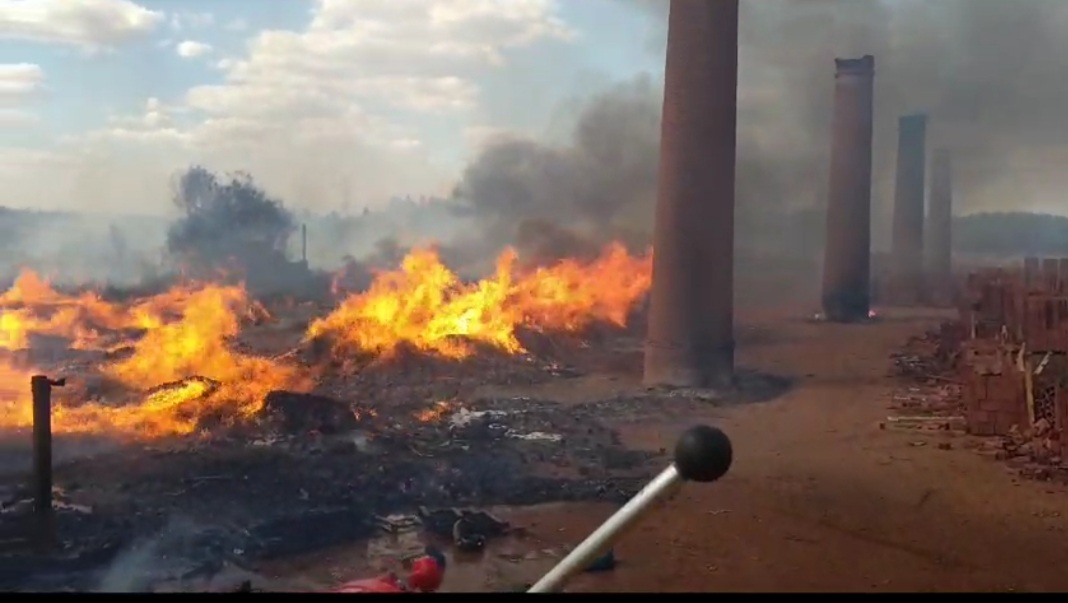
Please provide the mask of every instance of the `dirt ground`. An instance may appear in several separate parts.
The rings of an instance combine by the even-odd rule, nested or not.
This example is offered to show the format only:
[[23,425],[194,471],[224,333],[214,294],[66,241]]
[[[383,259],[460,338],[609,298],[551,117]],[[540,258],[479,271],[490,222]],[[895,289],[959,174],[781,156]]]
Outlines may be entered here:
[[[778,313],[742,317],[739,339],[739,366],[797,378],[796,386],[775,401],[726,408],[709,406],[708,414],[691,419],[721,426],[734,441],[735,463],[729,475],[713,485],[692,484],[637,526],[616,547],[619,566],[611,572],[578,576],[569,591],[840,591],[1068,591],[1068,575],[1054,569],[1068,562],[1068,494],[1062,486],[1018,479],[1005,465],[968,448],[966,436],[882,429],[895,381],[886,376],[892,350],[949,315],[928,311],[886,312],[879,322],[862,325],[815,324]],[[613,510],[605,505],[560,505],[499,511],[528,534],[521,542],[497,544],[478,559],[453,559],[443,591],[496,590],[535,581],[569,545],[577,544]],[[267,573],[314,585],[367,576],[370,545],[277,566]],[[515,391],[561,401],[595,398],[637,387],[637,375],[631,370]],[[635,447],[670,448],[687,423],[618,426],[625,441]]]
[[[689,486],[625,538],[616,549],[621,565],[613,572],[579,577],[571,590],[588,591],[1058,591],[1068,590],[1068,575],[1053,569],[1068,561],[1068,495],[1061,486],[1019,480],[1005,466],[966,448],[958,437],[947,451],[935,444],[950,435],[926,436],[880,429],[893,383],[886,375],[889,353],[909,336],[937,323],[937,313],[891,312],[880,322],[867,325],[818,325],[766,316],[750,322],[751,327],[774,326],[769,335],[740,347],[740,365],[800,378],[796,387],[778,400],[694,417],[723,427],[734,441],[736,461],[729,475],[716,484]],[[577,542],[606,516],[606,508],[571,508],[520,513],[514,519],[548,542]],[[669,446],[683,425],[659,425],[623,431],[627,440],[645,446]]]

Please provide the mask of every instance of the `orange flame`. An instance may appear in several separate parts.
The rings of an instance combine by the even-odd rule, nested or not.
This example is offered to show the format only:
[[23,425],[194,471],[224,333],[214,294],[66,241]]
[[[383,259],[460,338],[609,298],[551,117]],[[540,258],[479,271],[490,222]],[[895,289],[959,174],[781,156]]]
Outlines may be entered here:
[[465,284],[440,261],[433,250],[416,250],[407,255],[398,271],[380,273],[367,292],[347,297],[335,311],[309,325],[307,339],[324,338],[332,342],[335,353],[342,357],[353,354],[392,355],[404,344],[451,359],[462,359],[473,353],[472,342],[489,345],[512,354],[524,351],[515,334],[520,325],[543,330],[576,331],[602,320],[624,327],[629,312],[651,285],[651,255],[632,257],[621,245],[612,244],[592,263],[569,260],[517,275],[515,251],[506,251],[498,260],[495,274],[474,284]]
[[[128,358],[102,368],[104,375],[133,391],[145,392],[137,404],[125,405],[89,402],[75,406],[56,405],[52,422],[57,433],[109,433],[146,437],[193,433],[208,418],[231,420],[250,416],[261,409],[265,395],[273,389],[301,389],[303,382],[293,368],[267,358],[238,354],[229,348],[229,340],[239,333],[238,311],[260,313],[248,301],[243,287],[204,286],[178,288],[137,303],[129,308],[104,302],[93,294],[65,298],[32,273],[24,273],[14,287],[0,297],[0,324],[9,317],[24,341],[33,333],[51,334],[74,338],[76,347],[92,347],[101,339],[93,324],[107,329],[138,328],[145,331]],[[27,393],[30,373],[0,364],[0,427],[21,428],[32,426],[32,412]],[[7,337],[4,341],[12,345],[17,337]],[[50,315],[44,307],[59,308]]]
[[[8,292],[0,295],[0,347],[25,348],[34,333],[68,337],[76,348],[99,348],[116,330],[136,329],[144,333],[128,357],[100,368],[104,376],[138,394],[137,403],[123,405],[113,401],[55,405],[53,422],[56,433],[106,433],[140,437],[192,434],[209,420],[233,420],[251,417],[261,410],[267,392],[277,389],[300,390],[310,383],[295,365],[233,351],[230,342],[239,334],[241,314],[261,320],[267,313],[250,302],[243,287],[208,285],[182,287],[129,305],[108,303],[93,293],[65,297],[33,273],[25,272]],[[629,313],[651,285],[651,254],[633,257],[620,245],[611,245],[593,262],[569,260],[529,271],[517,270],[514,250],[500,255],[494,275],[474,283],[464,283],[429,249],[409,253],[398,270],[378,274],[368,291],[347,297],[334,312],[310,324],[306,339],[326,337],[336,355],[369,354],[389,357],[403,345],[455,360],[472,355],[475,344],[488,345],[512,354],[524,351],[515,334],[520,327],[549,331],[578,331],[598,321],[624,326]],[[28,372],[0,363],[0,427],[23,428],[32,425]],[[432,420],[448,406],[443,404],[420,415],[420,420]]]

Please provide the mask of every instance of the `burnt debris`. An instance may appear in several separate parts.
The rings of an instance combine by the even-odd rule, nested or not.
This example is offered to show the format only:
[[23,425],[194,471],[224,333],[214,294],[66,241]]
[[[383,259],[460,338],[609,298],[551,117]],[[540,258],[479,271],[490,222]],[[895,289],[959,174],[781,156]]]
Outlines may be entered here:
[[[220,431],[204,439],[123,447],[56,465],[54,482],[63,494],[54,505],[58,544],[55,555],[29,556],[22,550],[0,551],[0,589],[95,589],[118,554],[140,546],[149,535],[167,533],[164,568],[156,564],[145,584],[209,574],[224,566],[310,552],[368,537],[381,528],[380,518],[395,513],[415,514],[429,531],[448,535],[459,549],[476,550],[509,527],[486,513],[453,509],[595,499],[621,503],[635,493],[660,466],[654,453],[627,449],[605,422],[688,410],[678,398],[636,398],[566,406],[546,401],[510,398],[454,402],[433,415],[418,412],[426,403],[359,406],[325,398],[276,392],[256,428],[247,425]],[[15,488],[0,509],[0,534],[24,522],[26,490]],[[298,421],[305,402],[311,419]],[[186,527],[175,536],[175,521]]]

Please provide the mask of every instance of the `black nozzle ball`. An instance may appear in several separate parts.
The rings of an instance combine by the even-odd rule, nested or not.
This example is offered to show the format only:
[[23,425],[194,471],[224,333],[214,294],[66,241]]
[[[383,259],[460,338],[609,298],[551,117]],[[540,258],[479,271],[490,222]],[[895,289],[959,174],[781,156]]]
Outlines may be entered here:
[[696,482],[712,482],[726,474],[730,467],[733,459],[732,445],[727,435],[719,429],[705,425],[699,425],[690,428],[682,434],[676,445],[674,453],[674,462],[677,470],[683,479]]

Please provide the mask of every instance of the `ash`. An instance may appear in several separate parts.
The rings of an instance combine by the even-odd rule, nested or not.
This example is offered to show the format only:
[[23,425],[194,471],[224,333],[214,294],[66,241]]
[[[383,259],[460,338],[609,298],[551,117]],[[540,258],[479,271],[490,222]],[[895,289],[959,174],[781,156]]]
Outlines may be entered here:
[[[376,518],[395,513],[414,513],[417,509],[531,504],[587,500],[624,502],[668,461],[659,453],[626,449],[605,422],[687,412],[687,403],[673,397],[642,396],[571,405],[525,398],[485,398],[468,401],[448,400],[428,406],[422,395],[357,405],[326,396],[275,392],[268,396],[263,414],[255,423],[221,430],[198,439],[122,447],[60,463],[55,471],[58,552],[44,556],[0,550],[0,590],[150,590],[153,584],[189,580],[263,560],[305,553],[366,538],[380,528]],[[11,534],[27,526],[28,493],[16,484],[0,490],[0,533]]]

